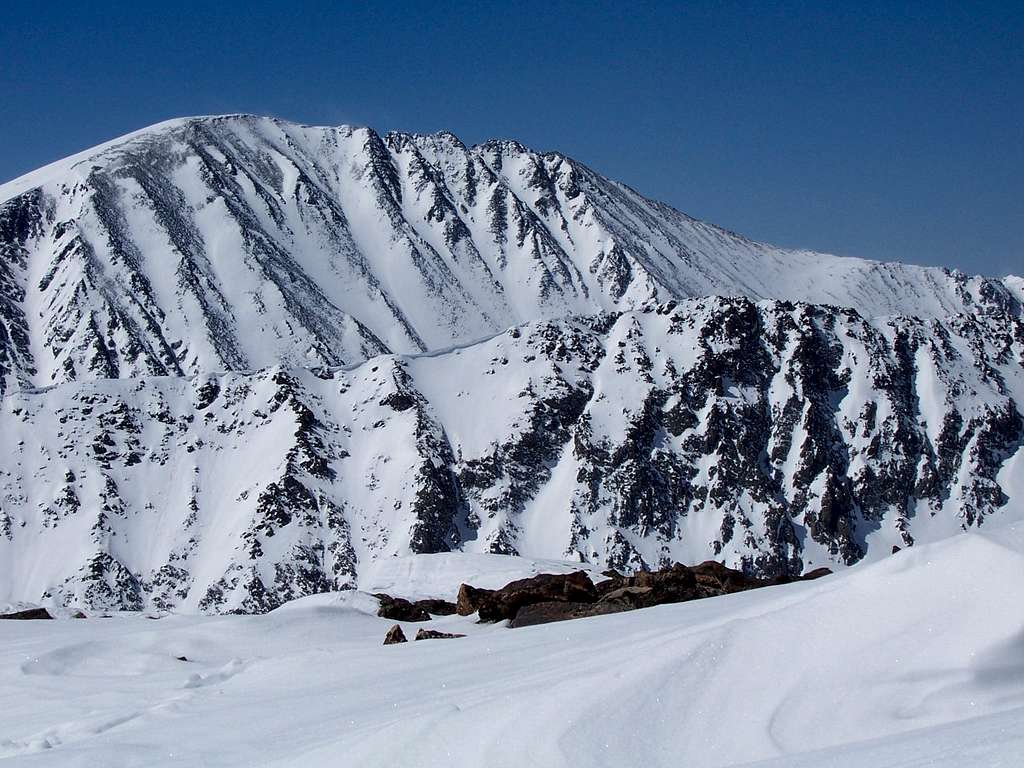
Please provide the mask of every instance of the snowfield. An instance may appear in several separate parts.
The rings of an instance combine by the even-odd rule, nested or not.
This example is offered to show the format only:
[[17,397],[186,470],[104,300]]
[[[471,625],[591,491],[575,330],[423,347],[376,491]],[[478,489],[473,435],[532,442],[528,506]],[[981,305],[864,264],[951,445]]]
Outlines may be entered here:
[[[467,633],[469,637],[383,647],[380,641],[391,622],[374,616],[376,602],[362,591],[306,597],[261,616],[119,615],[109,619],[0,622],[0,753],[10,765],[111,766],[734,766],[1019,766],[1024,761],[1024,602],[1019,599],[1024,566],[1024,523],[994,524],[818,580],[621,614],[512,630],[455,616],[404,627],[410,638],[419,625]],[[489,561],[513,577],[534,571],[536,562],[453,554],[397,560],[366,575],[365,585],[418,595],[455,574],[486,575]]]

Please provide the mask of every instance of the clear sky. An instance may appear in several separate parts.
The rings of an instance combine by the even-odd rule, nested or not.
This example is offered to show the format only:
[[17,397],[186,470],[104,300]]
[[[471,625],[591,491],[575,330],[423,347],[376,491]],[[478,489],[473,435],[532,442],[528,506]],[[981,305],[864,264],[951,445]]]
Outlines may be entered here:
[[165,117],[245,111],[317,124],[360,123],[382,130],[453,131],[468,143],[511,136],[539,150],[557,149],[688,213],[758,239],[851,255],[953,266],[986,274],[1024,273],[1024,2],[836,3],[498,3],[184,2],[7,2],[0,17],[0,181]]

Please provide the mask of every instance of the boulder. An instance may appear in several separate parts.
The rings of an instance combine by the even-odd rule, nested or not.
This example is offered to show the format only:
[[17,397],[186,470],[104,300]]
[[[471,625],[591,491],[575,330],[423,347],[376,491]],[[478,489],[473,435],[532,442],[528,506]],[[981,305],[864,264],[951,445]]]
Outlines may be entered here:
[[400,625],[395,624],[387,631],[383,644],[388,645],[408,642],[406,637]]
[[478,589],[466,584],[460,586],[457,608],[460,615],[478,614],[481,621],[497,621],[514,618],[523,606],[544,602],[567,602],[594,603],[599,596],[594,585],[583,570],[567,574],[540,574],[536,576],[511,582],[498,590]]
[[413,602],[403,598],[392,597],[382,592],[374,595],[380,602],[378,616],[399,621],[417,622],[430,620],[431,615],[447,616],[456,613],[456,605],[448,601],[437,599],[424,599]]
[[440,599],[424,599],[415,601],[414,605],[418,606],[431,615],[436,616],[445,616],[454,615],[457,611],[456,603]]
[[708,591],[708,596],[733,593],[765,585],[761,580],[746,575],[741,571],[729,568],[723,564],[716,561],[709,560],[691,568],[698,585]]
[[465,637],[465,634],[452,633],[448,633],[435,630],[430,630],[421,628],[418,629],[414,639],[416,641],[432,639],[449,639]]
[[681,564],[677,563],[670,567],[657,571],[641,571],[632,576],[614,576],[597,586],[600,602],[611,601],[621,605],[625,609],[646,607],[666,603],[680,602],[707,596],[698,583],[697,578],[693,570]]
[[595,603],[548,601],[521,606],[508,626],[516,628],[569,620],[632,610],[624,604],[614,601],[603,601]]
[[832,570],[826,567],[820,567],[802,575],[800,579],[805,581],[817,579],[832,574]]
[[647,586],[643,587],[631,586],[625,586],[602,595],[599,601],[601,604],[621,606],[621,610],[630,610],[658,604],[657,595],[653,587]]
[[396,598],[382,593],[374,595],[380,602],[377,616],[398,621],[417,622],[430,620],[430,615],[423,607],[403,598]]
[[54,617],[44,608],[35,608],[4,614],[0,614],[0,620],[50,620]]
[[464,583],[460,585],[456,601],[457,613],[461,616],[467,616],[476,612],[485,599],[494,594],[494,590],[479,589]]
[[699,589],[698,577],[693,569],[679,563],[674,563],[671,567],[653,572],[643,572],[636,574],[632,581],[632,586],[642,588],[650,588],[653,592],[650,598],[652,604],[679,602],[704,596]]

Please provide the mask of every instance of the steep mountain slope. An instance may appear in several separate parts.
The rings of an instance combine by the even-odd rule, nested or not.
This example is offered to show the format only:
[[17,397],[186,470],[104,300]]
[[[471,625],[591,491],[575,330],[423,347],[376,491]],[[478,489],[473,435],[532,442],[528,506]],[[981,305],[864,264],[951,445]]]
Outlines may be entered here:
[[851,307],[868,316],[895,314],[940,317],[962,312],[1003,312],[1019,317],[1024,293],[1019,282],[968,277],[956,272],[775,249],[690,218],[556,153],[539,154],[508,140],[467,147],[451,134],[380,136],[368,128],[311,128],[261,117],[227,116],[170,121],[132,134],[0,186],[0,395],[23,385],[45,385],[76,380],[250,369],[282,363],[291,366],[351,364],[383,352],[410,353],[466,342],[532,320],[640,307],[648,302],[716,294],[799,300]]
[[1024,321],[1005,312],[938,319],[866,319],[854,311],[789,303],[710,298],[580,318],[530,323],[468,346],[415,356],[384,355],[349,368],[288,369],[73,383],[10,394],[2,401],[0,477],[0,598],[115,607],[263,611],[302,595],[349,586],[373,558],[453,549],[587,560],[598,566],[632,567],[713,557],[766,575],[890,554],[892,546],[934,540],[996,517],[1024,471]]

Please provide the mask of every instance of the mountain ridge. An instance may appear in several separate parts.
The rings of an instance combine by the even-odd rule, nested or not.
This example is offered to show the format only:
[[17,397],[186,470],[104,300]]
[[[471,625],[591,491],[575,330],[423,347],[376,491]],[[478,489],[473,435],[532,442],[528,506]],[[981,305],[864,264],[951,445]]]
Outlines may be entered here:
[[14,386],[96,378],[262,367],[281,361],[298,366],[353,363],[382,352],[425,352],[536,319],[634,308],[652,302],[714,294],[797,300],[856,307],[862,314],[944,316],[961,312],[1006,311],[1019,316],[1024,287],[1015,279],[994,280],[951,271],[773,248],[689,217],[558,153],[537,153],[512,140],[493,140],[468,148],[452,134],[381,134],[360,127],[317,128],[250,116],[176,119],[117,139],[2,186],[0,207],[0,392]]
[[822,565],[841,567],[999,520],[1024,468],[1024,323],[995,315],[938,320],[861,318],[856,312],[785,302],[708,298],[617,313],[529,323],[472,345],[417,355],[385,355],[345,368],[284,369],[76,382],[8,395],[0,408],[0,432],[10,436],[10,451],[0,462],[0,578],[3,599],[111,608],[262,612],[302,595],[354,586],[363,570],[384,557],[455,550],[578,560],[628,570],[713,558],[758,575],[796,574]]

